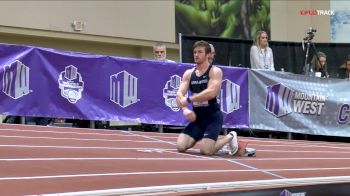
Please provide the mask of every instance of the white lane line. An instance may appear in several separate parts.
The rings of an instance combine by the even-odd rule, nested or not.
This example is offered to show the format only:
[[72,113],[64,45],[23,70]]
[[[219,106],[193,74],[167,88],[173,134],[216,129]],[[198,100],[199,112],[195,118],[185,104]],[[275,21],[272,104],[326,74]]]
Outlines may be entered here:
[[249,144],[249,146],[262,147],[284,147],[301,148],[323,148],[327,149],[331,148],[334,149],[349,150],[350,148],[350,146],[346,147],[342,146],[328,146],[324,145],[322,146],[302,144],[303,145],[294,145],[296,144],[291,145],[287,145],[281,144],[283,145],[279,144],[280,145],[272,144],[267,145],[261,144]]
[[283,153],[323,153],[328,154],[326,153],[341,154],[350,154],[350,151],[330,151],[314,150],[267,150],[257,149],[257,153],[260,152],[266,152]]
[[[176,160],[193,161],[193,160],[198,161],[205,161],[209,160],[213,161],[228,160],[234,160],[231,158],[220,158],[220,157],[213,159],[212,158],[203,156],[204,157],[197,157],[191,158],[183,157],[173,158],[145,157],[141,158],[137,157],[73,157],[75,158],[67,157],[45,158],[0,158],[0,161],[66,161],[87,160],[140,160],[155,160],[153,161],[161,160],[168,161],[166,160],[172,161]],[[248,161],[282,161],[303,160],[337,160],[335,161],[342,160],[350,160],[350,158],[241,158],[235,160],[237,160],[243,161],[241,160]]]
[[109,173],[99,173],[81,174],[63,175],[41,176],[20,176],[4,177],[0,177],[0,181],[11,180],[25,180],[42,179],[46,179],[69,178],[73,178],[90,177],[113,176],[117,176],[140,175],[148,175],[171,174],[178,174],[211,173],[216,173],[239,172],[273,172],[296,171],[311,171],[334,170],[349,170],[350,168],[350,167],[344,167],[340,168],[315,168],[283,169],[265,169],[253,170],[249,169],[227,170],[193,170],[187,171],[185,170],[181,171],[175,170],[177,171],[168,171],[146,172],[131,172]]
[[[155,141],[161,142],[164,143],[169,144],[175,147],[176,146],[176,142],[173,142],[165,141],[155,138],[149,137],[151,136],[147,136],[136,134],[134,134],[134,135]],[[180,152],[170,150],[169,154],[170,153],[174,153],[175,154],[187,156],[200,158],[204,156],[198,155],[197,155],[186,153],[178,153]],[[208,159],[214,159],[214,157],[208,157]]]
[[[233,163],[237,165],[240,165],[253,170],[258,170],[258,169],[254,167],[244,163],[239,162],[239,160],[235,160],[231,159],[229,160],[227,159],[228,162]],[[284,177],[277,174],[275,174],[271,172],[265,172],[264,170],[264,173],[271,175],[275,177],[281,178],[285,178]],[[145,136],[145,137],[150,139],[152,140],[163,141],[161,140],[150,137]],[[218,157],[216,156],[212,157],[210,157],[214,159]],[[166,143],[170,143],[165,141],[164,141]],[[196,154],[195,157],[198,157]],[[141,134],[140,136],[142,136]],[[174,143],[173,145],[175,145]],[[192,154],[191,156],[193,156]]]
[[[61,130],[59,129],[68,130],[82,130],[86,131],[86,130],[90,131],[94,131],[99,130],[108,132],[119,131],[121,130],[102,129],[96,129],[86,128],[72,127],[68,127],[50,126],[35,125],[25,124],[2,124],[7,126],[2,127],[1,123],[0,126],[0,130],[16,129],[17,130],[30,130],[33,128],[35,129],[33,130],[38,130],[38,127],[46,129],[54,129]],[[9,128],[11,127],[16,127],[14,128]],[[22,128],[17,128],[20,127]]]
[[42,139],[59,140],[68,140],[85,141],[99,141],[116,142],[130,142],[139,143],[137,142],[146,143],[160,143],[156,141],[142,140],[118,140],[100,139],[93,139],[75,138],[57,137],[42,137],[24,136],[16,136],[0,135],[0,138],[15,138],[32,139]]
[[312,158],[243,158],[239,159],[242,160],[259,161],[283,161],[300,160],[350,160],[350,158],[342,158],[344,157],[336,158],[332,157],[334,158],[315,157],[310,157]]
[[[194,155],[187,153],[179,153],[173,148],[133,148],[113,147],[106,147],[86,146],[57,146],[37,145],[0,145],[0,147],[4,147],[23,148],[46,148],[67,149],[99,149],[120,150],[139,150],[139,149],[143,150],[147,149],[154,150],[162,150],[170,153],[174,153],[182,155],[195,156],[202,157],[198,155]],[[306,151],[278,150],[261,150],[257,149],[257,153],[261,152],[282,153],[312,153],[329,154],[327,153],[336,154],[350,154],[350,152],[330,151]],[[196,150],[189,150],[189,152],[194,152],[198,153],[200,151]],[[255,157],[250,158],[255,160]],[[236,159],[239,160],[241,159]]]
[[120,150],[148,150],[146,149],[155,150],[175,150],[173,149],[152,148],[132,148],[114,147],[105,147],[87,146],[47,146],[41,145],[43,146],[33,145],[0,145],[0,147],[5,147],[22,148],[47,148],[64,149],[97,149]]
[[[135,135],[128,131],[121,130],[101,129],[77,128],[70,128],[69,130],[71,131],[67,132],[63,132],[58,129],[64,129],[67,130],[67,128],[63,127],[45,126],[41,126],[39,127],[44,127],[48,129],[56,130],[54,131],[45,130],[29,129],[8,128],[2,128],[0,123],[0,133],[3,129],[5,131],[9,131],[30,132],[36,132],[53,133],[66,134],[64,133],[75,134],[81,134],[86,135],[84,134],[99,135],[114,135],[129,136],[133,136]],[[152,137],[167,138],[171,139],[173,138],[177,138],[175,133],[169,133],[163,134],[165,133],[163,133],[153,132],[148,134],[152,134]],[[25,128],[33,128],[38,127],[35,125],[31,125],[25,126],[27,125],[21,125]],[[148,133],[140,131],[132,131],[132,132],[137,133],[141,133],[147,135]],[[82,130],[87,132],[88,133],[78,132],[74,132],[75,129],[78,130]],[[94,133],[89,133],[89,131],[91,131],[96,132]],[[103,132],[107,132],[107,134],[101,134],[101,133],[105,133]],[[57,132],[56,129],[57,129],[59,130]],[[99,132],[99,133],[95,133],[97,132]],[[120,134],[123,133],[125,134]]]
[[149,186],[145,187],[138,187],[126,188],[114,189],[94,190],[90,191],[70,192],[63,193],[43,194],[40,196],[74,196],[97,195],[141,195],[163,193],[169,192],[173,194],[190,194],[191,191],[221,190],[228,190],[232,191],[238,189],[242,189],[270,187],[286,187],[298,185],[314,185],[319,184],[342,183],[346,183],[350,182],[350,176],[337,176],[335,177],[324,177],[304,178],[282,179],[263,180],[241,181],[218,182],[212,183],[183,184],[175,185]]
[[[156,138],[154,138],[150,136],[138,134],[129,132],[131,134],[135,136],[141,137],[151,140],[151,141],[155,141],[163,143],[169,144],[173,146],[176,146],[176,142],[174,140],[173,142],[161,140]],[[121,132],[125,132],[127,131],[123,131]]]
[[[102,133],[94,133],[88,132],[84,133],[80,132],[67,132],[53,131],[35,130],[30,130],[12,129],[0,129],[0,134],[1,132],[1,130],[11,131],[20,132],[26,132],[43,133],[47,133],[64,134],[68,134],[85,135],[90,135],[107,136],[130,136],[134,137],[133,135],[125,134],[121,134],[121,131],[114,131],[116,133],[103,133],[103,131],[100,132]],[[108,131],[108,132],[112,132],[113,131]]]
[[[348,149],[350,148],[349,144],[332,142],[331,144],[328,142],[303,141],[299,142],[294,140],[274,139],[264,138],[239,137],[239,139],[245,140],[251,142],[255,142],[249,145],[259,146],[260,145],[255,143],[279,143],[275,146],[290,146],[297,147],[301,145],[308,147],[320,147],[331,148],[344,149],[344,148]],[[26,130],[10,128],[0,128],[0,134],[2,129],[3,130],[19,132],[26,132],[45,133],[66,134],[89,135],[108,136],[112,135],[113,136],[137,136],[142,137],[145,132],[133,131],[133,133],[129,132],[130,131],[115,130],[99,129],[101,133],[94,133],[70,132],[53,131],[43,130],[36,130],[26,129]],[[151,137],[154,139],[156,138],[173,139],[177,137],[171,137],[167,136],[163,133],[156,133],[155,131],[154,135],[150,136],[144,135],[147,137]],[[96,129],[80,128],[73,128],[75,129],[91,131],[96,131]],[[63,129],[65,128],[59,127],[49,127],[55,129]],[[34,127],[35,126],[30,126],[30,128]],[[28,128],[29,126],[23,126]],[[102,133],[104,132],[110,132],[108,133]],[[140,134],[134,134],[136,133],[142,133]],[[174,133],[169,135],[175,135]],[[323,146],[317,146],[321,144]],[[268,144],[264,146],[269,146]],[[261,146],[265,145],[260,144]],[[281,143],[285,143],[283,144],[281,145]],[[168,133],[165,134],[168,135]],[[270,145],[273,146],[275,145]]]
[[[158,142],[165,143],[163,142],[168,143],[174,146],[174,142],[166,142],[162,140],[154,139],[150,141],[149,140],[118,140],[98,139],[93,139],[75,138],[55,137],[43,137],[23,136],[16,136],[0,135],[0,137],[7,138],[19,138],[38,139],[43,139],[62,140],[67,140],[86,141],[102,141],[121,142],[128,142],[139,143],[137,142],[146,143],[160,143]],[[350,147],[346,147],[326,146],[320,146],[304,145],[294,146],[293,144],[293,148],[315,147],[320,148],[325,148],[330,149],[328,148],[336,149],[340,149],[345,150],[350,149]],[[263,147],[290,147],[290,145],[262,145],[250,144],[250,146]],[[145,137],[148,139],[151,137],[139,135],[141,137]],[[268,150],[258,150],[261,151],[270,151]],[[130,136],[136,136],[138,135],[134,135],[130,134]],[[304,151],[302,152],[306,152],[308,151]],[[317,151],[313,151],[311,152],[315,152]],[[278,152],[278,150],[275,151]],[[115,135],[117,134],[112,134]]]
[[[259,170],[259,169],[253,166],[249,165],[245,163],[239,162],[241,161],[230,159],[232,160],[227,160],[230,162],[243,166],[247,168],[249,168],[253,170]],[[262,171],[262,172],[273,176],[281,179],[285,179],[285,177],[274,173],[272,172],[266,171]]]
[[206,157],[201,157],[201,159],[195,158],[155,158],[157,157],[151,158],[146,158],[130,157],[124,158],[120,157],[116,158],[93,158],[89,157],[91,158],[22,158],[4,159],[0,159],[0,161],[8,161],[8,162],[12,161],[16,162],[23,161],[79,161],[83,160],[86,161],[91,160],[96,161],[103,160],[141,160],[160,161],[158,160],[165,161],[172,161],[176,160],[183,161],[202,161],[204,160],[217,161],[221,159],[210,159]]
[[301,145],[320,146],[330,146],[345,147],[349,147],[350,145],[349,143],[333,142],[320,141],[316,141],[302,140],[304,141],[296,140],[292,140],[276,139],[272,139],[266,140],[263,138],[246,138],[238,137],[239,139],[247,141],[253,143],[251,144],[264,143],[268,143],[272,144],[277,143],[275,144],[290,145]]

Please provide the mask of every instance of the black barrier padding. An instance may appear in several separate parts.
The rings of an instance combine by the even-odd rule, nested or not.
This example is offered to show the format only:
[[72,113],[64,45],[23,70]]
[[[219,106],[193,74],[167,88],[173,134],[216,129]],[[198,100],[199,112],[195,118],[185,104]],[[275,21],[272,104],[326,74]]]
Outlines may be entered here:
[[207,194],[205,193],[201,193],[200,195],[224,196],[288,196],[292,195],[305,196],[319,196],[342,195],[349,195],[350,191],[349,190],[350,183],[336,183],[334,184],[326,184],[316,185],[302,186],[288,187],[268,189],[253,190],[249,191],[250,190],[242,191],[231,192],[227,191],[228,192],[214,193],[212,192]]
[[[207,41],[212,44],[213,44],[216,50],[216,54],[214,64],[228,66],[237,66],[250,68],[250,49],[252,45],[252,40],[246,40],[227,38],[223,38],[203,36],[199,36],[181,35],[181,54],[182,58],[181,61],[185,63],[193,63],[193,45],[196,41],[203,40]],[[302,42],[291,42],[269,41],[269,45],[273,51],[275,68],[277,70],[281,70],[282,67],[286,71],[300,74],[305,63],[305,53],[302,49]],[[336,78],[343,78],[343,71],[339,68],[345,61],[346,56],[350,53],[350,43],[314,43],[317,50],[326,53],[327,59],[328,71],[331,77]],[[315,51],[310,47],[309,57],[307,62],[309,63]]]

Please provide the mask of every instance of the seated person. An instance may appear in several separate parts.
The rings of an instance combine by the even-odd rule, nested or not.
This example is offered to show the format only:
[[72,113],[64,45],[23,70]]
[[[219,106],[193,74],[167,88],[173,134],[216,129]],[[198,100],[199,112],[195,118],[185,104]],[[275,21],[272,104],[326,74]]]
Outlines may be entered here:
[[346,58],[344,64],[343,63],[340,67],[341,71],[340,78],[347,79],[349,79],[350,77],[350,53]]
[[325,53],[323,52],[317,52],[317,55],[315,54],[312,59],[309,65],[304,66],[303,71],[303,73],[312,73],[321,72],[321,77],[326,78],[330,77],[329,76],[327,69],[327,57]]

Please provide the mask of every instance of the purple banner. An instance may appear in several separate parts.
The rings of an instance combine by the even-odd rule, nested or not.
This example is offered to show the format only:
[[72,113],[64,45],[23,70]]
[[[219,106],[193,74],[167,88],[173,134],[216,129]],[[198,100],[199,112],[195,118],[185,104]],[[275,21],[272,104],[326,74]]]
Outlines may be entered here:
[[[103,120],[137,122],[157,124],[182,125],[187,124],[175,102],[175,96],[185,70],[194,66],[189,64],[165,62],[79,53],[36,47],[0,44],[0,71],[2,90],[0,95],[1,113],[8,115],[32,116],[70,118],[94,120]],[[224,127],[248,127],[248,70],[243,68],[222,67],[224,78],[219,98],[225,119]]]

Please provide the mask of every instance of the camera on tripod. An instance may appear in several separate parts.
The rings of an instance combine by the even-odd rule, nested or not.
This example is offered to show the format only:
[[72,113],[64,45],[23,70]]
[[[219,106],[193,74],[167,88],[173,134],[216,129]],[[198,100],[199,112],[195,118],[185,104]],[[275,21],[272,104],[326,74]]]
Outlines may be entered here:
[[315,34],[314,33],[318,31],[314,28],[310,27],[306,32],[306,36],[302,39],[305,41],[310,41],[314,38]]

